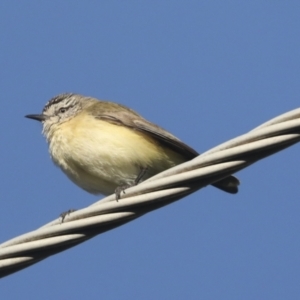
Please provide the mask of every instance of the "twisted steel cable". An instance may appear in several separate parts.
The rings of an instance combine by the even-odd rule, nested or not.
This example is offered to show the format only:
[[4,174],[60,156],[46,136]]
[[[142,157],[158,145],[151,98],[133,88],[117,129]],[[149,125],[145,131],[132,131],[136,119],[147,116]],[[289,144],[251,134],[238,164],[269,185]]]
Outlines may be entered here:
[[200,155],[192,160],[165,171],[145,181],[137,186],[129,188],[119,201],[115,200],[115,195],[108,196],[86,208],[68,214],[63,221],[59,218],[34,231],[25,234],[10,240],[0,245],[0,277],[6,276],[27,267],[48,257],[72,247],[102,233],[127,223],[147,213],[176,201],[202,188],[242,169],[266,157],[284,149],[300,141],[300,109],[296,109],[271,120],[243,135],[222,144]]

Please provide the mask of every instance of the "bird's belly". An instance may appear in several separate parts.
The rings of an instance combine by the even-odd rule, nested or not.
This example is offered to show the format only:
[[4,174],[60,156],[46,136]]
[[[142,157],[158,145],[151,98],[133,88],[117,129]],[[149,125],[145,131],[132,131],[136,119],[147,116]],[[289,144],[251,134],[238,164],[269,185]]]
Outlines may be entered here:
[[104,121],[98,120],[94,120],[94,124],[90,124],[86,126],[82,123],[75,126],[70,131],[70,122],[65,126],[61,128],[61,132],[54,137],[53,141],[50,145],[50,152],[53,160],[73,182],[88,192],[95,194],[102,194],[106,195],[114,193],[115,189],[119,186],[133,183],[142,168],[147,167],[147,171],[143,179],[144,180],[185,160],[169,149],[165,149],[152,139],[138,132],[123,126],[114,125]]

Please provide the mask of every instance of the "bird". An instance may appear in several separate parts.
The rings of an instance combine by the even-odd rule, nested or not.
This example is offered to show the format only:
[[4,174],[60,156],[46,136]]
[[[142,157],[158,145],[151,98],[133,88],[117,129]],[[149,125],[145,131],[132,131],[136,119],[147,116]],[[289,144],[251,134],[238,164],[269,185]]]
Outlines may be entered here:
[[[120,192],[130,186],[135,185],[163,171],[197,157],[199,153],[163,128],[147,120],[133,110],[123,105],[108,101],[104,101],[74,93],[63,93],[52,98],[45,105],[41,114],[29,114],[24,117],[42,122],[43,127],[42,132],[48,142],[50,155],[53,161],[67,176],[74,183],[89,193],[107,195],[116,193],[117,201],[120,196]],[[236,194],[238,190],[239,180],[231,175],[211,185],[231,194]]]

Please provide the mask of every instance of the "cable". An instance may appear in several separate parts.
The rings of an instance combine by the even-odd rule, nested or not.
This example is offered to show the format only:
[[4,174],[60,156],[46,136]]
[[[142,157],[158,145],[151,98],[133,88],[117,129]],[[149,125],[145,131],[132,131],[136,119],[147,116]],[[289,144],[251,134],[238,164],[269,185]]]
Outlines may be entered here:
[[115,195],[108,196],[86,208],[68,214],[63,221],[60,217],[36,230],[12,239],[0,245],[0,277],[6,276],[38,262],[50,256],[65,250],[85,241],[97,235],[122,225],[146,214],[176,201],[202,188],[242,169],[266,157],[284,149],[300,141],[300,109],[296,109],[273,119],[245,134],[222,144],[200,155],[192,160],[165,171],[143,182],[137,186],[129,188],[119,201],[115,200]]

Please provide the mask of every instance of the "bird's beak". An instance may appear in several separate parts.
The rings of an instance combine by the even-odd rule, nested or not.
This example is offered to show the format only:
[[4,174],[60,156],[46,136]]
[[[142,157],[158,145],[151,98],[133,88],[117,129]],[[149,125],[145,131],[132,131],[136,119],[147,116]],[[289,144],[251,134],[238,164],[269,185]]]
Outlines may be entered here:
[[47,118],[47,116],[42,114],[29,114],[31,115],[27,115],[24,117],[31,119],[36,120],[41,122],[46,120]]

